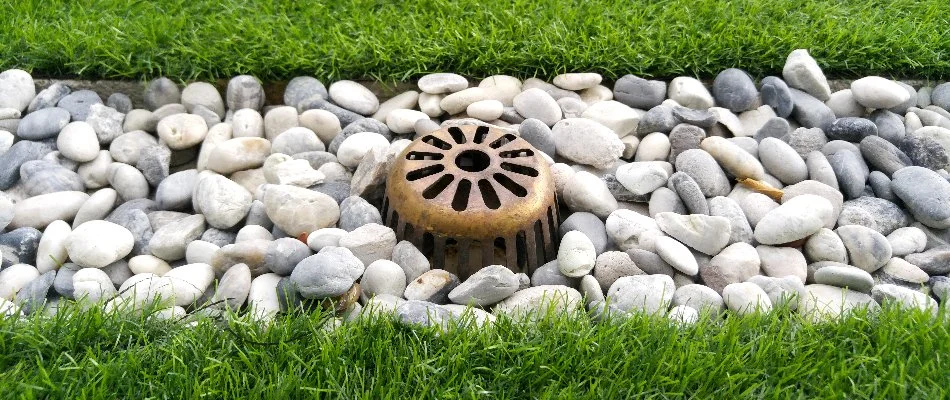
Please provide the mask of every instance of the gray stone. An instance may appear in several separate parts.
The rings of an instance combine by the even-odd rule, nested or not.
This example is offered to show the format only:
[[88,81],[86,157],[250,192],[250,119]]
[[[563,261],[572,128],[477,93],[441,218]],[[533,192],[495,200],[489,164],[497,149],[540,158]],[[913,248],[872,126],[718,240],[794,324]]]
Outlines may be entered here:
[[57,102],[57,107],[67,110],[71,117],[72,121],[85,121],[90,112],[91,106],[95,104],[102,104],[102,101],[98,94],[90,90],[80,90],[71,93],[65,96]]
[[748,73],[742,70],[734,68],[729,68],[719,73],[713,83],[712,92],[717,104],[734,112],[740,112],[748,110],[752,108],[758,98],[758,93],[754,83]]
[[755,249],[751,245],[739,242],[728,246],[710,260],[708,264],[700,265],[699,274],[705,284],[720,294],[726,286],[732,283],[744,282],[753,276],[760,274],[760,259]]
[[106,104],[107,106],[116,110],[120,113],[126,114],[133,109],[132,101],[127,94],[117,92],[111,94],[108,98]]
[[851,89],[856,101],[863,106],[873,109],[886,109],[899,106],[916,96],[916,91],[912,97],[905,88],[894,81],[877,76],[868,76],[856,80],[851,83]]
[[20,180],[20,169],[23,164],[32,160],[38,160],[53,150],[53,144],[50,142],[37,142],[26,140],[17,141],[7,152],[0,154],[0,190],[8,190]]
[[950,274],[950,248],[945,246],[930,249],[926,251],[918,253],[910,254],[904,257],[906,261],[918,267],[931,276]]
[[205,229],[205,217],[199,214],[187,217],[167,224],[159,229],[155,230],[148,244],[149,251],[155,256],[167,261],[176,261],[184,258],[188,244],[201,236]]
[[814,279],[815,283],[840,287],[864,293],[869,293],[874,284],[874,280],[870,273],[856,267],[848,266],[829,265],[819,268],[814,274]]
[[668,188],[676,192],[690,214],[709,214],[708,204],[702,191],[698,184],[688,175],[683,172],[676,172],[669,179]]
[[181,92],[177,85],[172,81],[164,76],[150,81],[144,93],[144,99],[146,108],[153,111],[165,105],[177,103],[181,102]]
[[148,253],[148,245],[153,234],[150,222],[145,211],[152,211],[152,209],[143,209],[131,207],[127,208],[122,207],[132,202],[127,202],[118,207],[107,217],[106,221],[112,222],[125,228],[131,232],[134,239],[134,243],[131,255],[140,255]]
[[916,227],[903,227],[895,230],[887,235],[887,241],[891,244],[893,256],[898,257],[909,255],[909,254],[922,252],[926,249],[927,243],[927,236],[924,231]]
[[861,152],[870,167],[876,170],[881,171],[890,176],[898,170],[912,164],[910,158],[896,146],[882,138],[875,136],[869,136],[862,140],[860,144]]
[[647,274],[661,274],[671,276],[675,276],[676,272],[663,258],[653,252],[640,249],[630,249],[625,252],[635,264],[635,266]]
[[697,126],[683,123],[685,124],[680,124],[673,128],[669,135],[671,146],[669,158],[670,162],[675,164],[679,155],[691,149],[699,149],[701,141],[706,137],[706,132],[701,128]]
[[167,146],[161,145],[157,145],[144,148],[136,165],[151,186],[157,186],[168,177],[169,173],[172,154],[171,150]]
[[810,153],[814,151],[820,151],[828,143],[827,138],[822,130],[818,128],[798,128],[787,135],[783,140],[787,141],[791,147],[795,149],[801,157],[805,157]]
[[53,285],[57,271],[50,271],[41,275],[27,284],[17,293],[15,301],[25,315],[30,315],[43,309],[47,302],[47,297]]
[[[378,260],[387,260],[392,257],[393,249],[397,242],[394,231],[390,228],[379,224],[371,223],[357,228],[340,238],[339,246],[350,250],[358,258],[365,264],[370,264]],[[403,293],[399,293],[395,295],[400,295]]]
[[926,294],[919,291],[892,284],[877,284],[871,290],[871,296],[879,303],[883,305],[889,304],[894,304],[905,310],[917,310],[924,311],[936,317],[938,310],[938,303]]
[[268,243],[263,262],[265,267],[272,272],[282,276],[287,276],[291,275],[295,267],[304,259],[312,255],[312,253],[307,245],[299,240],[292,238],[280,238]]
[[343,259],[326,253],[319,253],[302,260],[294,269],[290,277],[299,292],[304,298],[317,299],[340,296],[346,293],[356,281],[357,277],[353,276],[350,265],[358,265],[362,271],[362,263],[351,254]]
[[856,143],[869,136],[877,136],[878,129],[874,122],[864,118],[850,117],[836,119],[824,129],[828,138],[832,140],[843,140]]
[[60,295],[67,298],[74,298],[74,294],[73,275],[82,268],[72,263],[65,263],[57,270],[53,285],[53,289]]
[[15,264],[35,264],[39,242],[42,236],[40,231],[31,227],[21,227],[5,233],[0,233],[0,254],[2,254],[2,268],[6,268]]
[[782,140],[774,138],[765,138],[759,144],[759,158],[766,171],[777,178],[784,184],[791,185],[802,181],[808,178],[808,169],[805,162],[795,149]]
[[101,144],[107,144],[124,133],[123,126],[125,115],[110,107],[98,103],[90,105],[86,118],[83,120],[93,127]]
[[459,278],[455,275],[447,271],[439,269],[436,269],[425,272],[414,280],[410,280],[404,291],[404,297],[408,300],[418,300],[430,302],[438,304],[444,304],[449,302],[449,295],[460,283]]
[[447,327],[450,320],[454,318],[452,312],[434,303],[415,300],[410,300],[397,305],[395,310],[396,318],[402,323],[410,326],[429,327],[439,327],[443,329]]
[[846,199],[854,199],[862,196],[865,186],[867,177],[866,168],[862,159],[852,151],[844,150],[840,150],[828,157],[828,160],[834,170],[838,184]]
[[890,111],[884,110],[875,110],[869,117],[872,122],[877,126],[877,135],[893,143],[896,143],[905,136],[905,129],[903,121],[900,116]]
[[757,141],[761,141],[766,138],[776,138],[780,139],[788,135],[791,131],[788,121],[783,118],[775,117],[768,119],[755,133],[754,137]]
[[555,154],[555,143],[552,131],[544,122],[534,118],[527,118],[520,124],[519,131],[521,138],[526,140],[530,144],[539,150],[553,157]]
[[829,125],[835,120],[835,116],[832,110],[820,100],[804,92],[794,89],[790,89],[792,100],[794,104],[792,115],[803,127],[810,128],[823,128]]
[[787,118],[791,115],[794,105],[791,93],[787,84],[779,77],[769,76],[762,79],[760,83],[761,98],[763,103],[772,107],[778,117]]
[[299,108],[300,104],[307,100],[317,97],[325,99],[329,99],[329,94],[324,84],[318,79],[308,76],[298,76],[289,81],[284,91],[283,100],[286,105]]
[[54,107],[37,110],[24,116],[18,125],[16,133],[19,138],[30,140],[42,140],[56,137],[59,133],[70,121],[71,116],[68,111],[62,108]]
[[660,104],[665,99],[667,92],[667,84],[663,81],[651,81],[628,74],[618,79],[614,86],[613,93],[614,99],[624,104],[634,108],[648,110]]
[[577,212],[572,214],[559,225],[559,232],[562,237],[568,232],[573,231],[578,231],[584,234],[592,243],[597,254],[603,253],[606,249],[608,240],[605,225],[596,215],[586,212]]
[[563,115],[559,105],[554,98],[544,91],[536,88],[532,88],[524,91],[514,97],[513,102],[514,107],[517,112],[526,118],[532,118],[537,119],[548,126],[552,126],[560,120]]
[[70,93],[71,89],[65,84],[61,82],[54,82],[48,87],[42,90],[31,100],[27,110],[28,113],[32,113],[38,110],[53,107],[64,97]]
[[430,269],[430,263],[423,253],[416,248],[411,242],[403,240],[397,243],[393,249],[392,260],[402,268],[406,276],[407,283],[417,278]]
[[673,279],[665,275],[637,275],[623,277],[614,282],[607,294],[608,303],[613,305],[618,310],[629,313],[640,313],[651,315],[661,313],[665,314],[671,304],[675,290]]
[[340,133],[336,135],[327,148],[327,151],[337,154],[340,146],[345,140],[356,133],[365,132],[371,132],[380,134],[388,141],[392,140],[392,134],[388,127],[383,123],[377,120],[370,118],[361,118],[351,123],[346,125]]
[[805,49],[797,49],[790,53],[783,68],[783,77],[790,87],[796,88],[804,91],[816,97],[821,101],[825,101],[829,98],[831,91],[826,78],[817,63]]
[[671,132],[674,127],[679,124],[678,119],[674,116],[672,107],[660,104],[648,110],[641,118],[636,131],[637,136],[643,136],[655,132],[667,133]]
[[359,196],[349,196],[340,203],[340,218],[338,224],[339,227],[347,231],[352,231],[364,225],[372,223],[382,224],[382,218],[378,210],[368,202]]
[[933,170],[945,168],[950,162],[947,151],[941,144],[931,137],[916,135],[911,135],[901,139],[897,144],[899,149],[904,152],[914,165]]
[[903,201],[905,205],[913,214],[918,221],[932,228],[941,229],[950,228],[950,182],[931,170],[921,167],[911,166],[899,170],[893,174],[892,187],[894,194]]
[[155,194],[155,200],[157,208],[165,210],[186,210],[192,207],[192,195],[198,179],[198,171],[194,169],[189,169],[171,174],[158,185]]
[[365,117],[361,115],[338,106],[321,97],[313,97],[303,101],[297,106],[299,111],[304,112],[308,110],[315,109],[323,110],[332,113],[339,121],[341,126],[346,126]]
[[742,242],[751,244],[753,240],[753,231],[743,211],[737,202],[727,197],[719,196],[708,200],[710,215],[725,218],[729,221],[729,237],[728,244]]
[[705,151],[697,148],[686,150],[679,155],[675,164],[677,171],[684,173],[690,177],[699,187],[704,197],[727,196],[731,190],[730,183],[725,173],[713,157]]
[[805,293],[805,289],[803,281],[791,276],[777,277],[770,277],[758,275],[749,279],[748,282],[757,285],[766,293],[774,309],[786,307],[790,310],[796,310],[802,297]]
[[535,269],[531,276],[531,286],[560,285],[575,288],[579,285],[579,278],[574,278],[564,275],[559,268],[557,260],[553,260]]

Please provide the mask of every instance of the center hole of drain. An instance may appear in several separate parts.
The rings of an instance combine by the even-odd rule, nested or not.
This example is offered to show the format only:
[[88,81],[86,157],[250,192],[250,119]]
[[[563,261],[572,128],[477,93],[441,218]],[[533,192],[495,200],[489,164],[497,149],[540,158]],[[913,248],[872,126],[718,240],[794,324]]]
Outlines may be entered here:
[[485,152],[478,150],[467,150],[460,153],[456,158],[455,163],[462,170],[470,172],[479,172],[485,170],[491,163],[490,157]]

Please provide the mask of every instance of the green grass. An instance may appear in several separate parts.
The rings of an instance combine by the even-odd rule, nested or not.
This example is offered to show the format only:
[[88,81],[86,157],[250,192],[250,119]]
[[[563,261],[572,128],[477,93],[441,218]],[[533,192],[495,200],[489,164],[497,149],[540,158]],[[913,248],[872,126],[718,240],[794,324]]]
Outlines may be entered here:
[[947,398],[950,379],[950,326],[946,319],[933,320],[924,315],[888,309],[877,315],[860,314],[835,324],[806,324],[792,314],[707,320],[687,329],[639,316],[619,323],[593,324],[584,316],[548,318],[536,324],[516,324],[502,320],[494,329],[437,331],[409,328],[390,321],[348,323],[335,332],[324,332],[320,314],[285,316],[269,330],[238,320],[223,326],[203,319],[194,327],[129,318],[107,317],[100,312],[69,313],[52,319],[0,320],[0,397],[101,398],[413,398],[630,398],[636,396],[668,398]]
[[779,73],[790,50],[808,47],[831,78],[866,74],[935,79],[950,76],[950,2],[943,0],[599,0],[583,1],[543,0],[487,1],[483,0],[355,1],[304,2],[293,0],[164,0],[9,0],[0,5],[0,68],[25,68],[38,76],[97,78],[147,78],[164,75],[183,80],[225,78],[246,72],[264,79],[285,79],[305,73],[326,80],[368,78],[399,81],[436,71],[451,71],[478,78],[497,73],[548,78],[565,71],[599,71],[609,79],[629,73],[658,78],[685,74],[710,77],[727,67],[742,67],[759,76]]

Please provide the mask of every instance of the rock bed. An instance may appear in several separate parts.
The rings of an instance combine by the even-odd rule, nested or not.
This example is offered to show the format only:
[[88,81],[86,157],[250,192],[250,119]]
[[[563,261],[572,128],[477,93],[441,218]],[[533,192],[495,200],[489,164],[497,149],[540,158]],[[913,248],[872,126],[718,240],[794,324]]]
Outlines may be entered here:
[[[266,106],[261,84],[250,75],[231,78],[223,97],[214,85],[194,82],[182,88],[164,77],[150,82],[139,105],[120,92],[103,101],[96,93],[55,83],[37,93],[32,77],[21,69],[0,72],[0,314],[19,315],[54,312],[65,303],[132,312],[158,300],[161,318],[239,310],[263,321],[294,307],[335,307],[342,321],[377,312],[394,312],[402,322],[440,325],[469,312],[481,323],[501,314],[521,316],[550,307],[566,311],[584,308],[595,316],[653,313],[691,324],[703,310],[742,314],[786,307],[818,321],[885,303],[933,312],[950,294],[950,159],[950,84],[916,88],[881,77],[865,77],[833,94],[819,66],[804,49],[789,54],[781,75],[756,80],[740,69],[724,69],[709,87],[689,76],[663,82],[626,75],[608,89],[596,73],[566,73],[547,81],[490,76],[471,88],[465,77],[442,72],[421,77],[417,88],[382,102],[367,88],[353,81],[336,81],[328,87],[311,76],[290,80],[280,105]],[[444,126],[486,124],[519,135],[536,147],[550,163],[564,216],[557,258],[528,275],[491,265],[464,280],[431,266],[421,252],[383,225],[378,208],[390,166],[411,139]]]

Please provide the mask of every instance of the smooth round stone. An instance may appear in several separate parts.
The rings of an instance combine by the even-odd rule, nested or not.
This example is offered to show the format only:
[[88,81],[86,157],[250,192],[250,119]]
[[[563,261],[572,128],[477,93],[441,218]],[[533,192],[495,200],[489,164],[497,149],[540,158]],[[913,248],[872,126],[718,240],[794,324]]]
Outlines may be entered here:
[[[667,212],[657,214],[655,218],[657,225],[662,231],[690,247],[708,255],[718,254],[728,243],[731,235],[731,226],[729,220],[724,217],[712,216],[699,214],[681,215]],[[695,272],[682,271],[689,275],[694,275]]]
[[602,80],[602,75],[595,73],[566,73],[564,74],[560,74],[554,77],[553,84],[563,89],[575,91],[594,87],[600,84]]
[[920,253],[916,253],[905,256],[905,260],[914,265],[920,268],[931,276],[938,275],[943,275],[950,274],[950,263],[947,262],[950,260],[950,248],[943,246],[939,246]]
[[38,245],[36,256],[36,267],[40,274],[50,271],[55,270],[67,260],[67,254],[65,246],[65,241],[71,231],[70,225],[64,221],[58,220],[49,224],[44,231]]
[[539,150],[552,157],[555,155],[555,142],[551,128],[539,120],[530,118],[524,120],[519,127],[520,137]]
[[751,109],[759,96],[754,83],[748,73],[742,70],[734,68],[729,68],[719,73],[713,83],[712,92],[717,104],[734,112],[741,112]]
[[326,88],[322,82],[314,77],[306,76],[298,76],[290,80],[285,88],[283,100],[286,105],[299,108],[300,104],[307,100],[318,96],[325,99],[330,98]]
[[96,104],[102,104],[102,101],[98,94],[90,90],[80,90],[71,93],[65,96],[57,103],[57,107],[67,110],[70,114],[73,121],[85,121],[90,114],[91,107]]
[[915,290],[892,284],[877,284],[871,290],[871,295],[874,300],[883,305],[894,304],[905,310],[918,310],[928,312],[935,317],[939,309],[937,301],[921,291]]
[[730,284],[725,287],[722,294],[724,303],[729,310],[741,315],[745,315],[757,313],[767,313],[771,311],[772,307],[772,303],[767,293],[759,286],[751,282],[740,282]]
[[860,104],[868,108],[875,109],[885,109],[898,106],[910,99],[910,94],[901,86],[897,82],[877,76],[868,76],[851,82],[851,90],[856,101]]
[[371,115],[377,111],[379,107],[379,100],[371,91],[364,86],[356,82],[348,80],[341,80],[331,84],[328,91],[331,100],[338,105],[346,109],[362,115]]
[[372,205],[364,199],[358,196],[350,196],[340,203],[341,214],[338,226],[345,231],[351,231],[370,223],[382,224],[382,218],[378,210]]
[[794,106],[789,88],[785,81],[775,76],[769,76],[764,78],[760,82],[760,88],[762,103],[770,106],[775,112],[778,117],[787,118],[790,116]]
[[129,259],[128,264],[128,268],[133,274],[150,273],[161,276],[171,270],[171,266],[164,260],[158,257],[151,255],[139,255]]
[[264,116],[264,128],[265,138],[272,141],[277,137],[287,130],[299,126],[298,114],[296,108],[288,106],[278,106],[268,110]]
[[[491,99],[502,100],[498,98],[498,91],[492,88],[480,87],[474,87],[461,90],[450,94],[441,99],[439,103],[440,108],[450,115],[454,115],[463,111],[471,104],[477,101]],[[420,105],[423,104],[422,98],[420,98]]]
[[899,257],[909,255],[909,254],[923,252],[927,244],[927,234],[917,227],[902,227],[896,229],[885,237],[890,244],[892,249],[892,256]]
[[666,185],[672,168],[668,163],[656,162],[635,162],[620,166],[616,172],[617,180],[628,190],[636,195],[644,195],[652,192],[658,188]]
[[181,102],[189,113],[193,113],[196,106],[203,106],[217,114],[219,118],[225,118],[225,109],[224,102],[216,87],[209,83],[205,82],[195,82],[185,86],[181,93]]
[[787,247],[777,247],[760,245],[755,248],[759,256],[762,270],[768,277],[777,277],[794,276],[804,283],[807,277],[807,262],[805,257],[799,249]]
[[102,268],[128,255],[132,250],[134,238],[131,232],[124,227],[107,221],[89,221],[78,226],[67,236],[65,246],[71,261],[82,267],[97,268]]
[[268,185],[262,201],[265,206],[266,214],[275,225],[290,236],[295,237],[301,234],[313,232],[320,228],[331,227],[338,221],[340,212],[338,203],[331,197],[322,193],[288,185]]
[[84,122],[78,121],[66,125],[59,134],[57,138],[57,148],[64,157],[77,162],[88,162],[93,160],[98,156],[100,149],[99,142],[95,132],[91,126]]
[[18,292],[30,282],[38,278],[41,274],[33,266],[25,264],[15,264],[0,271],[0,298],[8,300],[13,300]]
[[925,168],[913,166],[909,166],[896,171],[892,178],[892,189],[895,195],[900,198],[918,221],[931,228],[942,229],[950,228],[950,183],[935,172]]
[[491,99],[474,102],[467,107],[466,112],[470,117],[479,119],[485,121],[491,121],[500,118],[504,111],[504,106],[500,101]]
[[816,181],[806,180],[793,185],[787,186],[783,190],[782,202],[786,202],[791,199],[804,194],[808,194],[820,196],[828,200],[832,207],[832,213],[826,216],[823,227],[832,228],[840,215],[842,210],[843,198],[839,192],[831,187]]
[[588,237],[581,232],[577,231],[569,231],[561,239],[558,251],[557,260],[557,264],[561,273],[569,277],[580,277],[586,275],[593,269],[597,254],[593,244]]
[[669,84],[667,95],[668,98],[673,100],[685,107],[695,109],[707,109],[714,106],[714,100],[712,96],[700,80],[690,77],[680,76],[672,80]]
[[247,304],[253,318],[259,321],[266,321],[274,318],[281,310],[280,305],[279,294],[277,287],[282,277],[276,274],[264,274],[252,279],[247,298]]
[[313,131],[324,144],[327,145],[332,142],[335,137],[341,132],[340,120],[334,114],[324,110],[315,109],[305,111],[299,115],[298,119],[301,126],[305,127]]
[[759,144],[759,157],[766,171],[777,178],[785,184],[794,184],[802,181],[808,178],[808,170],[805,162],[799,154],[790,146],[786,143],[776,138],[765,138]]
[[408,109],[394,109],[386,116],[386,124],[393,133],[402,134],[414,133],[415,125],[419,120],[429,119],[428,115],[420,111]]
[[[342,236],[339,242],[340,247],[347,248],[366,265],[378,260],[387,260],[391,258],[393,250],[397,242],[395,233],[391,228],[379,224],[371,223],[358,228]],[[401,292],[396,295],[403,295]]]
[[299,127],[294,127],[285,131],[272,140],[271,149],[271,153],[280,153],[290,155],[301,153],[316,151],[325,151],[325,146],[322,141],[318,138],[314,132],[307,128]]
[[209,264],[189,264],[174,268],[170,271],[162,276],[170,282],[175,300],[175,304],[179,306],[185,306],[195,303],[209,288],[215,276],[213,269]]
[[403,296],[407,286],[404,270],[399,265],[391,261],[384,259],[379,259],[371,263],[367,266],[360,282],[362,290],[362,296],[368,299],[376,295],[387,294],[399,297]]
[[844,89],[831,94],[829,98],[825,103],[834,113],[836,117],[840,118],[851,117],[860,117],[866,114],[866,108],[860,104],[855,100],[851,89]]
[[[65,84],[61,82],[54,82],[48,87],[42,90],[31,100],[27,109],[27,113],[32,113],[38,110],[47,108],[54,107],[58,101],[70,93],[71,93],[71,89]],[[24,89],[30,90],[28,89],[24,84]]]
[[581,117],[596,121],[613,130],[621,138],[636,132],[639,123],[643,113],[617,101],[608,100],[596,103],[588,107],[582,112]]
[[566,276],[560,270],[556,260],[549,261],[551,262],[546,263],[534,270],[530,278],[530,286],[551,285],[561,285],[576,288],[579,283],[579,279]]
[[638,145],[635,155],[634,161],[666,161],[671,151],[671,142],[666,134],[659,132],[654,132],[643,137]]
[[211,264],[216,253],[220,247],[212,243],[200,240],[195,240],[187,244],[185,258],[187,263],[200,263]]
[[[423,253],[419,250],[410,242],[404,240],[397,243],[393,249],[392,261],[396,262],[404,271],[406,275],[407,283],[417,278],[430,269],[430,263]],[[346,232],[340,232],[341,237]]]
[[34,196],[56,192],[69,191],[81,191],[85,188],[78,174],[54,162],[39,160],[33,160],[23,164],[20,169],[20,180],[21,186],[29,196]]
[[116,92],[111,94],[108,98],[106,104],[109,107],[114,109],[120,113],[125,114],[132,110],[133,108],[132,102],[128,95],[121,93]]
[[553,97],[543,90],[537,88],[533,88],[524,91],[514,97],[513,102],[515,109],[518,113],[526,118],[534,118],[539,120],[550,127],[556,124],[562,117],[562,112],[559,105]]
[[889,260],[887,264],[880,270],[881,274],[879,277],[884,277],[883,281],[889,279],[890,283],[909,284],[913,286],[926,284],[930,277],[927,273],[920,268],[900,258],[894,257]]
[[841,213],[838,218],[838,226],[851,225],[859,225],[867,227],[886,235],[899,228],[909,225],[912,221],[905,211],[895,204],[887,200],[866,196],[844,202]]
[[724,304],[722,296],[714,290],[706,286],[698,284],[688,284],[677,288],[673,295],[671,304],[674,306],[687,306],[699,311],[708,311],[715,314],[721,312],[724,308]]
[[840,188],[846,199],[852,199],[860,197],[863,194],[868,174],[866,166],[860,156],[849,150],[842,149],[829,156],[828,161],[834,172]]
[[[479,87],[491,90],[491,97],[501,101],[506,107],[512,105],[512,99],[523,90],[529,89],[524,87],[521,80],[515,77],[506,75],[492,75],[479,82]],[[547,85],[551,88],[561,90],[551,85]]]
[[950,110],[950,83],[942,83],[942,84],[935,86],[932,91],[930,97],[932,104],[945,110]]
[[244,108],[236,111],[233,115],[231,120],[232,132],[233,138],[244,137],[253,137],[262,138],[265,136],[263,116],[256,110],[248,108]]
[[377,133],[369,132],[360,132],[349,136],[341,143],[336,153],[340,164],[355,169],[366,155],[375,149],[385,150],[389,147],[390,143],[385,137]]
[[201,214],[196,214],[170,223],[154,231],[148,246],[150,252],[157,257],[161,258],[168,261],[176,261],[184,258],[186,254],[186,250],[188,243],[201,237],[205,229],[206,217]]
[[825,221],[832,218],[833,209],[831,203],[826,199],[817,195],[805,194],[793,198],[766,214],[756,225],[754,235],[758,242],[764,244],[784,244],[805,238],[817,232],[824,227]]
[[892,251],[889,243],[882,234],[867,227],[856,225],[847,225],[836,228],[836,232],[847,250],[851,264],[868,272],[873,272],[884,266],[892,256]]
[[614,85],[613,94],[614,99],[633,108],[648,110],[663,102],[667,93],[667,84],[663,81],[651,81],[629,74],[621,77]]
[[121,198],[125,201],[147,198],[149,191],[149,184],[142,172],[130,165],[121,163],[113,163],[109,165],[107,172],[107,178],[109,183],[118,193]]
[[724,172],[716,161],[710,154],[703,150],[696,148],[692,148],[684,151],[676,157],[676,170],[684,173],[691,177],[699,187],[705,197],[727,196],[730,191],[730,183]]
[[438,117],[444,113],[444,110],[442,109],[440,104],[445,95],[437,94],[431,94],[423,92],[419,94],[418,103],[420,110],[431,117]]
[[679,122],[674,114],[673,108],[664,104],[662,104],[652,108],[641,116],[640,121],[637,126],[636,134],[640,136],[656,132],[665,133],[669,133]]
[[823,129],[830,140],[844,140],[852,142],[859,142],[866,137],[878,135],[878,128],[872,121],[864,118],[847,117],[837,119],[827,127]]
[[155,193],[155,198],[158,208],[165,210],[184,210],[192,207],[192,196],[198,180],[198,170],[190,169],[183,171],[177,172],[168,176],[158,186]]
[[559,225],[559,233],[562,236],[571,231],[578,231],[584,234],[587,238],[591,240],[597,254],[603,253],[606,249],[608,240],[604,223],[596,215],[586,212],[573,213]]
[[293,238],[281,238],[270,242],[267,247],[264,264],[269,270],[280,275],[285,276],[291,275],[297,264],[306,258],[312,255],[309,247],[305,243]]
[[189,148],[201,143],[204,139],[208,132],[208,127],[205,121],[199,116],[191,114],[176,114],[160,119],[157,128],[158,137],[163,140],[168,147],[174,150],[180,150]]
[[805,293],[805,289],[803,281],[794,276],[772,277],[758,275],[749,278],[748,282],[759,286],[767,295],[774,309],[775,308],[787,308],[793,311],[797,309],[799,300]]
[[222,302],[228,309],[236,311],[244,304],[248,297],[250,291],[252,279],[250,270],[246,264],[237,264],[227,270],[221,278],[218,283],[212,298],[212,303],[217,303]]
[[637,275],[620,278],[611,286],[607,294],[608,301],[619,310],[630,313],[640,313],[651,315],[661,313],[665,314],[669,307],[675,291],[675,286],[671,277],[664,275]]
[[800,297],[798,309],[801,314],[815,321],[822,321],[833,320],[848,314],[857,309],[868,309],[872,311],[878,308],[877,303],[867,294],[832,286],[819,284],[805,285],[805,294]]
[[155,110],[165,105],[169,104],[180,103],[181,97],[181,93],[176,83],[165,77],[160,77],[149,82],[144,94],[144,99],[146,107],[150,110]]
[[726,218],[729,222],[730,226],[730,232],[728,244],[739,242],[752,243],[753,239],[753,233],[752,228],[747,218],[738,202],[727,197],[719,196],[708,200],[709,208],[709,215]]
[[908,156],[901,151],[898,147],[884,139],[877,136],[869,136],[862,140],[860,144],[861,152],[867,162],[872,169],[882,172],[889,176],[898,170],[912,164],[912,162]]
[[701,266],[699,273],[704,283],[712,289],[721,293],[726,286],[732,283],[744,282],[753,276],[760,274],[760,259],[756,250],[749,244],[739,242],[728,246],[711,259],[708,263]]
[[833,122],[835,118],[834,112],[822,101],[807,93],[794,89],[790,89],[794,106],[792,113],[792,117],[803,127],[808,128],[822,128]]
[[469,83],[466,78],[460,75],[449,73],[435,73],[422,76],[417,83],[421,91],[431,94],[441,94],[458,92],[467,88]]
[[252,76],[246,75],[239,75],[231,79],[228,83],[225,96],[228,109],[235,111],[246,108],[259,110],[264,106],[265,98],[263,88],[258,80]]
[[83,204],[90,198],[86,193],[77,191],[67,191],[50,193],[26,198],[16,203],[13,208],[13,217],[8,225],[7,229],[15,229],[25,227],[30,227],[38,229],[42,229],[55,220],[72,221]]
[[686,209],[692,214],[702,214],[709,215],[709,210],[708,203],[697,183],[688,175],[682,172],[677,172],[671,176],[667,186],[676,193],[683,203]]
[[656,252],[661,258],[678,271],[691,276],[698,274],[698,264],[695,258],[686,246],[670,237],[661,236],[655,239]]
[[574,174],[565,185],[563,192],[563,198],[565,203],[569,209],[575,212],[589,212],[594,214],[601,218],[605,218],[619,206],[616,200],[610,192],[605,182],[596,176],[585,171],[581,171]]
[[783,77],[789,86],[806,92],[822,101],[826,101],[830,97],[831,91],[829,85],[825,76],[815,60],[805,49],[797,49],[790,53],[783,68]]
[[26,284],[16,295],[15,302],[24,314],[29,315],[42,310],[47,306],[47,297],[53,285],[55,279],[56,271],[50,271],[43,274]]
[[209,155],[207,163],[207,168],[213,171],[223,174],[230,174],[239,171],[261,167],[266,159],[271,153],[271,143],[265,139],[252,137],[241,137],[224,141],[216,145]]
[[36,94],[34,82],[32,77],[28,72],[18,69],[9,69],[0,73],[0,93],[4,94],[3,98],[0,102],[0,108],[11,108],[21,112],[25,111],[32,101]]
[[850,266],[829,265],[819,268],[814,274],[814,279],[815,283],[840,287],[864,293],[869,293],[874,284],[874,280],[869,273],[861,269]]
[[755,157],[736,145],[724,138],[720,137],[708,137],[701,142],[701,148],[711,155],[727,172],[740,179],[745,178],[760,180],[764,178],[765,172],[760,162]]
[[95,303],[109,300],[119,294],[108,274],[101,269],[93,268],[83,268],[75,271],[71,276],[72,297],[80,301]]
[[318,252],[326,247],[338,247],[340,238],[348,232],[338,228],[321,228],[309,234],[307,238],[307,244],[313,251]]
[[558,105],[561,109],[563,118],[577,118],[581,117],[588,107],[588,104],[579,99],[571,97],[564,97],[557,100]]
[[56,137],[60,132],[70,121],[70,112],[62,108],[53,107],[51,108],[45,108],[25,115],[22,119],[17,127],[16,133],[19,138],[29,140],[41,140]]

